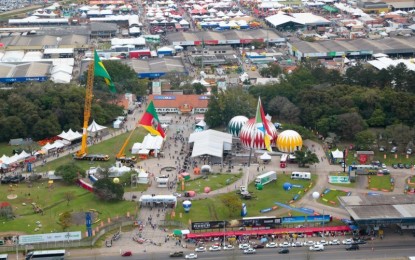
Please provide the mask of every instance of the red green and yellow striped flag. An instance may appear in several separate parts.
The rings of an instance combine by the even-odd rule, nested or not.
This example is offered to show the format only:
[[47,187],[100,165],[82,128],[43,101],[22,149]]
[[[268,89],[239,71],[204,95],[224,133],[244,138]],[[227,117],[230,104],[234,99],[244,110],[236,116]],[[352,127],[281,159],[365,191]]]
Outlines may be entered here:
[[142,126],[153,135],[159,135],[163,137],[164,139],[165,135],[165,134],[162,128],[156,111],[154,106],[153,101],[151,101],[147,108],[146,112],[143,115],[139,123]]
[[103,77],[106,83],[109,87],[111,92],[113,93],[117,92],[116,91],[115,87],[112,81],[110,76],[107,71],[99,57],[95,49],[94,52],[94,76],[96,76]]

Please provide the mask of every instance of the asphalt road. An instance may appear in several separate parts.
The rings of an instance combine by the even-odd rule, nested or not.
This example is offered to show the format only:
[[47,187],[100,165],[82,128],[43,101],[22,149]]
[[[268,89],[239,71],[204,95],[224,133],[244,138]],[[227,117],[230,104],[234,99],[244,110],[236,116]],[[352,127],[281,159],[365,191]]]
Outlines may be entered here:
[[[290,253],[286,255],[278,255],[278,248],[272,249],[258,249],[255,255],[244,255],[241,250],[226,251],[197,253],[198,255],[198,259],[209,259],[213,260],[226,259],[250,259],[255,258],[255,260],[280,259],[300,260],[308,259],[329,260],[334,259],[338,260],[361,259],[400,259],[399,257],[415,255],[415,251],[413,247],[414,239],[407,239],[409,240],[391,241],[376,241],[373,246],[374,248],[373,252],[371,242],[365,245],[361,245],[359,251],[346,251],[344,245],[334,246],[326,246],[324,252],[312,252],[308,251],[308,247],[296,248],[290,248]],[[102,260],[119,259],[145,260],[152,259],[184,259],[182,258],[170,258],[168,253],[154,253],[148,254],[143,252],[134,254],[132,257],[125,257],[110,255],[94,255],[78,257],[69,257],[69,259],[76,259],[83,260],[98,259]]]

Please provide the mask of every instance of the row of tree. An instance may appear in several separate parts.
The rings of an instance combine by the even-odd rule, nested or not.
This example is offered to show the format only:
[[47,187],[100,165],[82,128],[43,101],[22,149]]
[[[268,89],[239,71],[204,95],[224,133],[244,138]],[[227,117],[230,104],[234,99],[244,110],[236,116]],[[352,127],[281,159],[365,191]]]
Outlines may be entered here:
[[[264,110],[272,116],[274,121],[299,125],[316,130],[326,136],[330,132],[336,133],[340,137],[347,140],[354,140],[357,134],[365,131],[369,128],[382,128],[399,125],[404,127],[390,127],[387,133],[382,134],[393,140],[399,139],[403,142],[412,141],[415,136],[413,127],[415,123],[415,81],[410,84],[410,76],[405,77],[405,83],[381,84],[378,78],[387,76],[381,74],[393,75],[396,71],[400,73],[404,69],[400,66],[377,72],[369,67],[361,65],[349,68],[344,76],[340,75],[338,71],[327,69],[318,63],[307,61],[291,74],[281,74],[281,70],[275,69],[275,65],[271,66],[268,72],[277,71],[280,82],[267,85],[249,87],[249,93],[245,93],[239,90],[232,90],[217,94],[209,101],[209,109],[205,117],[208,124],[212,127],[224,126],[233,116],[240,115],[251,117],[255,111],[256,97],[260,96],[263,102]],[[397,129],[409,128],[405,140]]]

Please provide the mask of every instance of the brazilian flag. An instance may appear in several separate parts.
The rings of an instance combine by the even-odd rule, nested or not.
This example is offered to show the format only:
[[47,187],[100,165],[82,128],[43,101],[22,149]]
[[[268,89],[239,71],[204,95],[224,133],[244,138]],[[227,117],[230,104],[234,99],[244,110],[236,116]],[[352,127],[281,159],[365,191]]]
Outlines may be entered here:
[[95,49],[94,52],[94,76],[103,77],[107,85],[112,93],[115,93],[116,91],[115,87],[112,81],[110,76],[105,68],[96,51]]

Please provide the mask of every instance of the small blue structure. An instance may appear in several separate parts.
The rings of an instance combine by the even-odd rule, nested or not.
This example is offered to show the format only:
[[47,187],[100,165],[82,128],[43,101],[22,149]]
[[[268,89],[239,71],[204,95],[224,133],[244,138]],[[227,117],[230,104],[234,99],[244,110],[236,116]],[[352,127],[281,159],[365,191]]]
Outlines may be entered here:
[[283,189],[286,191],[288,191],[292,189],[292,184],[288,182],[287,182],[283,184]]

